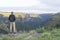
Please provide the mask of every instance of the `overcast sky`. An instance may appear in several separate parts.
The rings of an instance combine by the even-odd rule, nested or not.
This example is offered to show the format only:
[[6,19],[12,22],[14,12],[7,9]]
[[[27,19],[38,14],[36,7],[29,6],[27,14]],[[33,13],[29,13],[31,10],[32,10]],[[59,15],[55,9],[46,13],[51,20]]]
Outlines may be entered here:
[[50,13],[54,12],[52,13],[59,12],[60,12],[60,0],[0,0],[0,11],[17,11],[22,12],[26,12],[30,13],[28,12],[39,13]]

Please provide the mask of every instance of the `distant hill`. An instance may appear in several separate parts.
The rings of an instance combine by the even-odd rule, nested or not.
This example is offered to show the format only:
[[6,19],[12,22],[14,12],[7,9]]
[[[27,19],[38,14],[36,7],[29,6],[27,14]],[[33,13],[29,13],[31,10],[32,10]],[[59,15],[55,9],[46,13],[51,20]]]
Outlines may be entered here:
[[60,28],[60,13],[56,13],[58,14],[53,15],[51,19],[50,17],[50,20],[49,20],[42,24],[44,25],[41,25],[49,29],[57,27],[58,28]]
[[[14,15],[17,17],[21,16],[22,18],[26,18],[25,17],[27,14],[22,12],[14,12]],[[1,14],[5,17],[10,17],[8,16],[12,13],[8,12],[0,12],[0,14]],[[30,17],[38,17],[40,15],[38,14],[32,14],[34,13],[30,14],[27,15],[30,15]]]
[[41,21],[42,22],[49,20],[50,20],[51,17],[52,19],[53,14],[40,14],[41,19],[40,17]]

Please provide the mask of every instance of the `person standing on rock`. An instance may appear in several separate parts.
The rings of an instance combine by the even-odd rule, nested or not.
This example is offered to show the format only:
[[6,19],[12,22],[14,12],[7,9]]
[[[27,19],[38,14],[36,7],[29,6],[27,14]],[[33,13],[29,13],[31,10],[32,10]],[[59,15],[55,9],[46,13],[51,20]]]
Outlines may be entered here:
[[12,11],[9,17],[10,25],[10,32],[16,32],[15,22],[16,18],[14,14],[13,13]]

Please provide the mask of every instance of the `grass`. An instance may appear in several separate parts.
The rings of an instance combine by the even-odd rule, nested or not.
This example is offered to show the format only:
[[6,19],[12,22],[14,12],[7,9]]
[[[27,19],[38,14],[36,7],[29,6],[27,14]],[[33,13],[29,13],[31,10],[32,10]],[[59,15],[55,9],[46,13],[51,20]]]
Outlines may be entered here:
[[60,40],[60,29],[53,29],[52,31],[48,32],[44,32],[42,36],[40,37],[30,39],[32,40]]
[[[60,29],[53,29],[52,31],[48,31],[41,34],[43,35],[39,37],[33,37],[30,39],[28,40],[60,40]],[[4,37],[0,39],[1,40],[27,40],[25,39],[26,37],[27,36],[22,36],[18,38],[7,36],[9,37]]]

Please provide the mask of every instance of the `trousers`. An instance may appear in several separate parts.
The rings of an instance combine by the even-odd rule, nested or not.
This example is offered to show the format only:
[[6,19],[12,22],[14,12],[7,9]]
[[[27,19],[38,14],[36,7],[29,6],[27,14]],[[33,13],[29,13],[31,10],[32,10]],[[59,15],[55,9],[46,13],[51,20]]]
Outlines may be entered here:
[[16,32],[15,22],[10,22],[10,32]]

